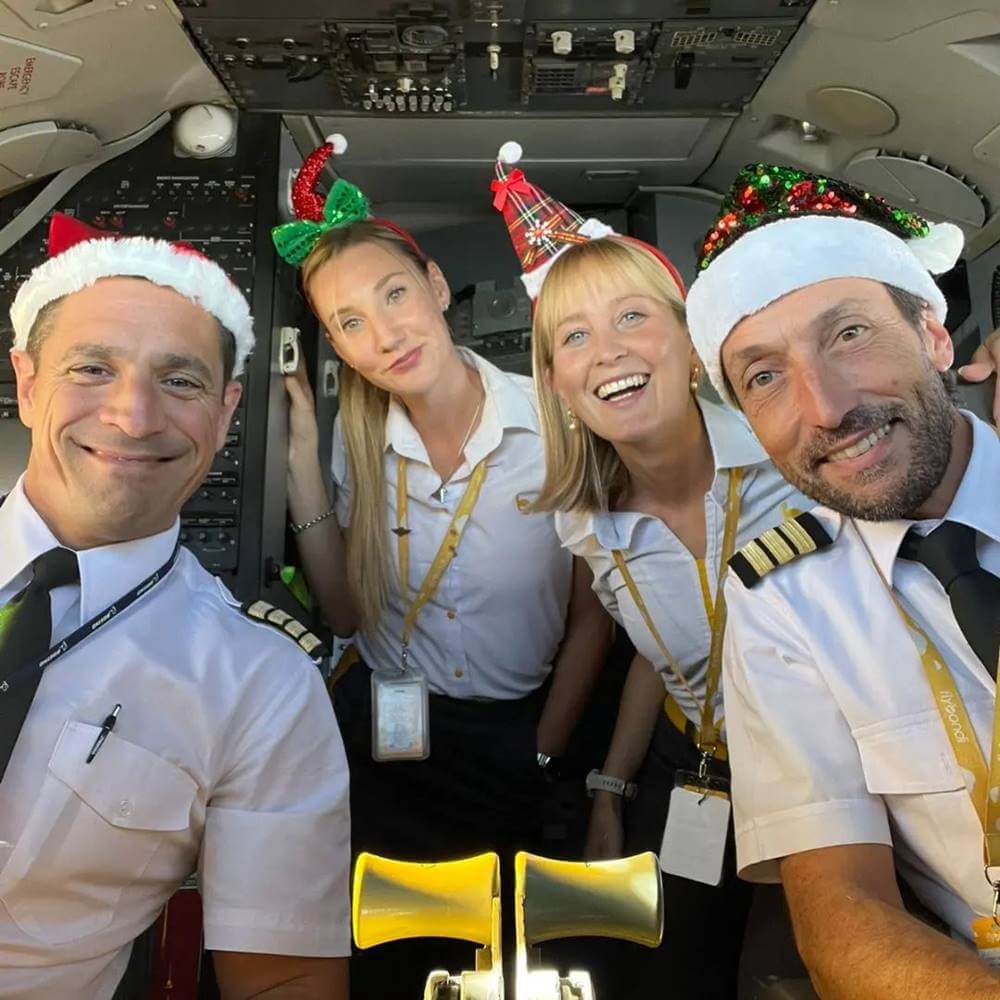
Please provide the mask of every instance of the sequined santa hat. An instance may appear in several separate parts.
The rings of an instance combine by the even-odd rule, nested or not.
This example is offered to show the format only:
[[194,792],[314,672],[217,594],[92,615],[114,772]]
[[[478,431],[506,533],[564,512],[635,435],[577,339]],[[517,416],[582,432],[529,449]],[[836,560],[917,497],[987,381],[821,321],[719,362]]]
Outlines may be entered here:
[[302,264],[325,233],[330,230],[346,227],[361,221],[370,221],[401,235],[422,261],[427,258],[410,232],[387,219],[371,216],[369,202],[360,188],[343,178],[338,178],[324,197],[317,189],[319,180],[331,157],[346,154],[348,143],[346,137],[338,132],[329,136],[305,158],[292,186],[291,201],[295,219],[272,228],[272,239],[279,255],[285,262],[297,267]]
[[245,296],[219,265],[187,244],[140,236],[122,236],[95,229],[70,216],[56,212],[51,218],[48,239],[48,259],[36,268],[18,290],[10,310],[14,335],[13,350],[24,350],[39,312],[51,302],[84,289],[104,277],[141,277],[157,285],[172,288],[215,317],[234,337],[236,349],[233,375],[241,374],[255,342],[251,312]]
[[942,323],[948,306],[932,275],[945,273],[955,265],[963,247],[963,231],[951,223],[931,223],[914,213],[894,207],[884,199],[837,180],[774,164],[752,164],[741,169],[702,245],[698,275],[689,292],[687,302],[688,328],[711,382],[724,400],[733,402],[727,391],[721,361],[721,348],[736,324],[792,291],[823,281],[846,277],[867,278],[894,286],[926,300]]
[[522,146],[515,141],[507,141],[500,147],[495,166],[495,178],[491,183],[493,207],[503,215],[513,245],[522,267],[522,281],[532,302],[538,298],[547,274],[558,257],[572,246],[610,236],[639,245],[653,255],[669,272],[683,298],[685,294],[684,282],[673,263],[656,247],[634,238],[617,234],[613,228],[595,218],[584,218],[567,206],[530,182],[517,164],[523,156]]

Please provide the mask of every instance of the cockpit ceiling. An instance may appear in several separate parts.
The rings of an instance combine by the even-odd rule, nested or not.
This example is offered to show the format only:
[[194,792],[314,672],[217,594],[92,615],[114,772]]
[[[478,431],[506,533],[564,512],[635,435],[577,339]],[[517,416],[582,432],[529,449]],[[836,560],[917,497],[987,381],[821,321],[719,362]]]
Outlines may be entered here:
[[303,146],[335,130],[348,135],[351,153],[344,165],[377,203],[481,198],[483,178],[502,140],[520,140],[537,181],[556,184],[565,199],[598,204],[620,204],[640,186],[691,185],[714,159],[733,118],[754,94],[797,30],[812,0],[584,0],[474,0],[398,3],[295,3],[295,19],[279,15],[270,1],[209,0],[182,8],[194,38],[240,107],[299,116],[293,130]]
[[[784,54],[735,122],[711,168],[699,183],[722,190],[742,163],[774,159],[853,181],[936,219],[948,219],[962,225],[968,235],[967,254],[972,257],[1000,239],[1000,2],[996,0],[818,0]],[[811,125],[811,135],[803,132],[803,119]]]
[[188,0],[179,4],[195,39],[241,108],[299,113],[385,116],[385,120],[488,114],[614,115],[735,113],[751,97],[794,34],[813,0],[562,0],[438,0],[299,2],[276,5],[270,0]]

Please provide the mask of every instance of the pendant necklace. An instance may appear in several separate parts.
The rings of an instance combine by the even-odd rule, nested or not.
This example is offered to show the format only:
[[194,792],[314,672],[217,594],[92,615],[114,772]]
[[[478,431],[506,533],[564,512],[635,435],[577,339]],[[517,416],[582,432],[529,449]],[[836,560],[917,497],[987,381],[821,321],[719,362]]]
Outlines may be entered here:
[[446,501],[448,494],[448,482],[461,465],[464,457],[464,451],[483,408],[486,396],[485,387],[483,387],[483,394],[474,413],[457,454],[457,461],[448,476],[443,477],[440,486],[430,496],[443,505]]

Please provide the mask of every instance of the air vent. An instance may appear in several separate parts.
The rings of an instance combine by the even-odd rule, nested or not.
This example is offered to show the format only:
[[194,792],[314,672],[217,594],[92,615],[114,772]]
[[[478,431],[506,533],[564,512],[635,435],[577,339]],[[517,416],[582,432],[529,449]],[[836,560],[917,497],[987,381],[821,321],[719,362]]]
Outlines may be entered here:
[[535,92],[540,94],[571,93],[577,90],[576,76],[576,69],[574,65],[558,66],[541,66],[536,66],[534,78]]

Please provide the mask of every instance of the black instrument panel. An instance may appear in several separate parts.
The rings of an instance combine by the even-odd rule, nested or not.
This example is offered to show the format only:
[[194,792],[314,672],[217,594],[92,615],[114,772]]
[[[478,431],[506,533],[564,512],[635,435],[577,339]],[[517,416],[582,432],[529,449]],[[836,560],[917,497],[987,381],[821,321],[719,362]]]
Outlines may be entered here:
[[806,15],[813,0],[644,0],[572,3],[547,0],[412,0],[403,3],[300,0],[279,9],[261,0],[188,0],[179,4],[192,36],[241,108],[297,113],[374,114],[388,117],[474,113],[549,112],[610,114],[736,112],[750,99]]

